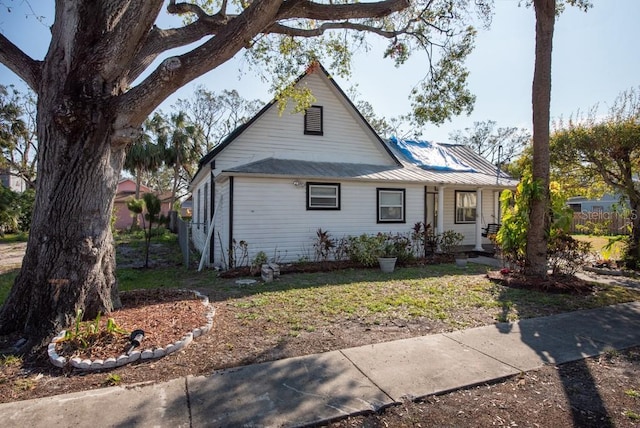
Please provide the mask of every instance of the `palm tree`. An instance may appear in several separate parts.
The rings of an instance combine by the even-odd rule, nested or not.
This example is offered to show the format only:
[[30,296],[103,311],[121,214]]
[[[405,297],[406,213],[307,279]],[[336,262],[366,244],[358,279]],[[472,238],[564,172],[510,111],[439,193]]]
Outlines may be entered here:
[[171,208],[177,199],[177,194],[182,185],[191,181],[195,166],[200,157],[198,148],[202,144],[203,136],[202,130],[197,126],[190,122],[185,112],[180,111],[171,115],[169,120],[162,128],[156,128],[159,136],[158,140],[164,147],[164,154],[163,159],[166,166],[173,168],[173,183],[171,195]]
[[[163,148],[153,142],[153,130],[156,129],[162,118],[156,114],[151,119],[147,119],[144,126],[145,132],[142,133],[128,149],[125,160],[124,169],[135,175],[136,185],[135,200],[140,199],[140,193],[141,177],[144,172],[155,172],[160,168],[163,162]],[[136,228],[138,221],[138,215],[133,216],[132,228]]]

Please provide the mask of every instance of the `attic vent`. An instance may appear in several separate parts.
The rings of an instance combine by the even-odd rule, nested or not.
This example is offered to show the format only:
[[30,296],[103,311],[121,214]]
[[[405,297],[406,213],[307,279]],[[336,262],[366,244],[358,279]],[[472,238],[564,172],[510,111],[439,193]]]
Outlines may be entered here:
[[323,135],[323,106],[311,106],[306,110],[304,120],[304,134],[309,135]]

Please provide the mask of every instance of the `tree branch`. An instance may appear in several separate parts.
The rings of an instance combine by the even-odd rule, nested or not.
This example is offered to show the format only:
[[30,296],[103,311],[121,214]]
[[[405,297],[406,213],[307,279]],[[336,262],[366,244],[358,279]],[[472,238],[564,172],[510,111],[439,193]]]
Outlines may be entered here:
[[182,55],[168,58],[159,65],[157,69],[140,84],[121,96],[117,102],[117,107],[121,114],[115,128],[127,130],[129,126],[137,126],[170,94],[182,86],[230,59],[249,43],[253,38],[267,27],[273,23],[281,2],[277,0],[262,0],[258,2],[254,2],[240,15],[221,27],[219,32],[212,38],[200,46]]
[[284,1],[276,19],[302,18],[320,20],[339,20],[365,18],[381,18],[402,10],[410,6],[409,0],[385,0],[373,3],[331,4],[320,4],[312,1],[304,0]]
[[[126,130],[140,122],[170,94],[180,87],[226,61],[248,45],[258,34],[279,31],[301,31],[298,35],[303,36],[305,30],[290,29],[276,22],[285,19],[308,19],[345,21],[322,24],[321,31],[333,28],[373,32],[385,37],[394,37],[400,33],[370,26],[348,22],[347,19],[370,18],[380,18],[409,7],[409,0],[385,0],[373,3],[358,3],[337,5],[321,4],[306,0],[264,0],[251,2],[238,16],[227,15],[223,9],[211,16],[198,6],[190,3],[178,3],[172,0],[167,8],[170,13],[190,13],[197,17],[196,21],[179,29],[163,30],[153,27],[143,48],[138,53],[135,64],[131,69],[131,77],[137,77],[160,53],[172,48],[186,45],[210,35],[215,36],[185,54],[167,59],[139,85],[120,97],[117,108],[122,112],[117,128]],[[221,5],[226,8],[225,1]]]
[[[408,0],[386,0],[374,3],[362,3],[339,5],[320,4],[306,0],[289,0],[281,4],[276,15],[272,21],[276,23],[263,33],[276,33],[302,37],[312,37],[321,34],[330,29],[349,29],[359,31],[368,31],[387,38],[392,38],[404,32],[398,31],[386,31],[376,27],[344,22],[338,23],[326,23],[314,30],[308,30],[298,29],[279,24],[275,21],[297,18],[324,20],[340,20],[360,18],[370,18],[383,17],[403,9],[409,6]],[[166,29],[153,28],[144,47],[139,52],[132,68],[130,81],[134,81],[159,55],[167,50],[188,45],[210,35],[216,35],[233,19],[240,15],[230,15],[226,14],[227,0],[223,1],[220,10],[215,14],[209,15],[202,8],[196,4],[171,0],[167,8],[167,13],[180,15],[185,14],[192,14],[197,18],[195,22],[177,29]]]
[[42,62],[34,60],[27,55],[8,39],[4,35],[0,33],[0,62],[6,66],[17,75],[24,80],[27,84],[34,92],[38,93],[38,85],[41,79],[41,66]]
[[192,3],[175,3],[175,0],[172,0],[167,7],[167,12],[171,14],[181,15],[184,14],[194,14],[197,18],[198,21],[207,22],[211,24],[219,26],[227,23],[227,16],[224,11],[226,7],[226,0],[223,4],[221,10],[217,14],[211,15],[207,14],[200,6]]
[[188,45],[199,40],[208,35],[216,34],[222,26],[217,24],[213,24],[209,21],[203,21],[197,20],[196,22],[189,24],[184,27],[176,29],[161,29],[157,27],[153,27],[145,44],[136,57],[131,69],[129,81],[134,81],[159,55],[168,50]]
[[379,28],[367,25],[349,22],[332,22],[324,23],[314,29],[304,29],[286,26],[277,22],[263,32],[266,34],[282,34],[297,37],[314,37],[322,35],[325,31],[336,29],[344,29],[374,33],[386,38],[393,38],[406,33],[403,31],[389,31]]

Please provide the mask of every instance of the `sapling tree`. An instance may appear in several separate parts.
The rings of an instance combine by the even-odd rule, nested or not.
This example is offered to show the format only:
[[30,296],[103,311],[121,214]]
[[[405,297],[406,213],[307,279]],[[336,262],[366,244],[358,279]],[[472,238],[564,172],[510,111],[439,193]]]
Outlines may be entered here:
[[159,223],[161,210],[161,200],[155,195],[151,193],[145,193],[143,196],[144,205],[146,212],[144,216],[145,223],[144,227],[145,235],[145,262],[144,267],[149,268],[149,256],[151,240],[153,229],[153,225]]
[[138,221],[138,216],[143,213],[144,207],[144,200],[142,199],[131,198],[126,201],[126,205],[131,214],[132,220],[130,231],[132,232],[137,227]]

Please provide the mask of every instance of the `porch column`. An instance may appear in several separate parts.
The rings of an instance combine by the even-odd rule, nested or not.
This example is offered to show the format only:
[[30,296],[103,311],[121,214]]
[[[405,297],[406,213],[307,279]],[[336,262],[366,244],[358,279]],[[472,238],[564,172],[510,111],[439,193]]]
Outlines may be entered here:
[[500,205],[500,197],[501,191],[494,191],[494,215],[495,223],[501,224]]
[[474,250],[479,251],[483,251],[482,242],[482,189],[478,188],[476,191],[476,222],[475,231],[476,233],[475,246]]
[[441,235],[444,231],[444,186],[438,186],[438,200],[437,223],[437,233]]

